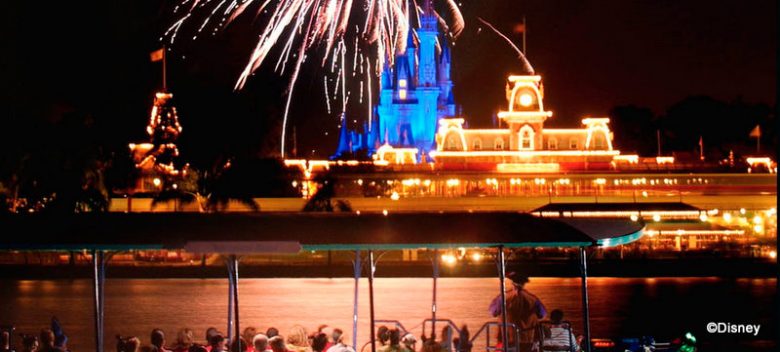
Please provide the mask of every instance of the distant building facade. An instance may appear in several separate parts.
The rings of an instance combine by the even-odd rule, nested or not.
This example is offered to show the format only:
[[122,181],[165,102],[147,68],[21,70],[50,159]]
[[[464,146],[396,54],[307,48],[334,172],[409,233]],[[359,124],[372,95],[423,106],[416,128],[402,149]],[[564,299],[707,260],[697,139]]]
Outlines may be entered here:
[[605,170],[613,168],[617,162],[635,162],[635,156],[621,156],[619,151],[614,149],[612,143],[613,137],[608,118],[583,118],[581,128],[562,129],[544,128],[545,121],[553,116],[552,111],[545,110],[543,99],[544,93],[540,75],[509,76],[506,94],[508,105],[508,109],[497,114],[504,128],[488,129],[472,129],[464,128],[464,118],[441,119],[436,136],[437,148],[432,154],[438,169],[458,169],[489,170],[501,172],[557,172],[571,170]]

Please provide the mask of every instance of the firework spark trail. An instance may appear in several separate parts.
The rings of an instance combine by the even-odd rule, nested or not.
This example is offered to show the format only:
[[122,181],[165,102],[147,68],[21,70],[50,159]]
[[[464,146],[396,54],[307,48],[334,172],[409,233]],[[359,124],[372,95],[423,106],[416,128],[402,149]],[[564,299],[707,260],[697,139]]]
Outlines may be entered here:
[[463,16],[454,0],[447,0],[448,8],[453,19],[453,24],[450,26],[451,30],[450,34],[454,37],[458,37],[461,33],[465,27],[465,22]]
[[[288,59],[293,47],[293,43],[296,37],[290,34],[283,50],[283,54],[279,56],[275,70],[281,74],[283,74],[285,70]],[[294,27],[299,31],[304,23],[304,18],[305,17],[301,16],[296,19],[296,23]],[[305,42],[302,46],[306,46]],[[304,38],[305,41],[308,38]],[[281,65],[281,70],[280,67],[280,63]],[[311,22],[309,25],[311,26]]]
[[493,26],[490,23],[479,17],[477,19],[487,26],[492,30],[498,35],[507,41],[511,46],[518,54],[519,59],[522,61],[524,70],[528,73],[532,75],[534,74],[534,70],[522,51],[506,36],[499,31]]
[[368,115],[367,113],[368,119],[368,130],[372,132],[372,123],[373,118],[372,113],[373,109],[372,98],[372,92],[371,90],[372,86],[371,82],[370,63],[370,58],[367,58],[365,62],[366,62],[366,72],[368,91]]
[[[325,68],[330,57],[330,74],[337,76],[333,98],[341,97],[343,114],[349,99],[346,79],[348,75],[345,58],[349,49],[344,44],[348,26],[354,24],[356,39],[351,59],[352,69],[350,76],[367,75],[360,79],[361,96],[367,93],[370,106],[373,92],[371,74],[379,75],[386,64],[392,65],[396,54],[405,51],[409,35],[413,35],[414,31],[410,24],[410,16],[417,16],[419,24],[420,9],[415,0],[181,0],[172,11],[177,17],[164,33],[160,41],[167,39],[172,46],[187,22],[198,21],[192,39],[197,39],[199,34],[208,28],[213,28],[213,33],[227,27],[250,8],[256,7],[255,21],[262,15],[263,27],[244,67],[236,81],[234,88],[239,91],[245,86],[249,78],[268,59],[275,47],[279,53],[273,70],[284,75],[289,66],[291,71],[282,126],[281,155],[285,154],[285,135],[292,94],[303,64],[309,51],[322,44],[324,49],[320,65]],[[443,0],[447,5],[453,21],[451,28],[442,23],[452,37],[456,37],[463,28],[463,18],[454,0]],[[327,95],[330,89],[325,79],[324,84],[328,105],[331,99]],[[365,20],[355,23],[358,16],[365,16]],[[353,11],[353,6],[360,6],[361,11]],[[371,124],[371,111],[369,106],[369,124]],[[294,63],[289,62],[292,55]],[[375,69],[371,70],[372,63]]]
[[280,13],[281,7],[278,8],[272,18],[273,25],[269,25],[264,31],[247,65],[241,74],[235,86],[238,91],[243,88],[250,74],[256,70],[260,66],[270,50],[276,43],[279,38],[283,34],[285,29],[296,16],[297,11],[303,4],[303,0],[294,0],[289,3],[289,7]]
[[[216,12],[220,9],[225,2],[227,0],[222,0],[214,9],[211,13],[201,25],[199,29],[198,28],[197,33],[201,33],[202,30],[207,26],[209,22],[213,17]],[[197,35],[195,35],[194,37],[193,35],[193,40],[197,39]]]
[[324,86],[325,101],[326,101],[327,112],[330,116],[331,112],[331,110],[330,99],[328,93],[328,83],[327,85],[328,78],[327,76],[323,76]]
[[335,99],[336,95],[337,97],[340,90],[341,79],[344,68],[343,66],[340,66],[339,69],[336,79],[336,84],[334,88],[333,94]]
[[342,82],[341,86],[342,92],[342,113],[346,113],[346,107],[348,98],[346,92],[346,70],[344,65],[346,53],[346,47],[344,43],[343,38],[339,44],[341,48],[341,65],[342,69],[341,72],[342,76],[341,78]]
[[[306,43],[304,42],[299,49],[296,65],[291,78],[290,79],[289,87],[287,95],[287,99],[283,120],[281,134],[281,157],[284,158],[285,156],[285,152],[286,128],[288,120],[290,104],[293,96],[293,92],[298,75],[303,62],[305,58],[305,50],[307,47]],[[310,21],[308,26],[307,33],[311,28],[312,22]]]

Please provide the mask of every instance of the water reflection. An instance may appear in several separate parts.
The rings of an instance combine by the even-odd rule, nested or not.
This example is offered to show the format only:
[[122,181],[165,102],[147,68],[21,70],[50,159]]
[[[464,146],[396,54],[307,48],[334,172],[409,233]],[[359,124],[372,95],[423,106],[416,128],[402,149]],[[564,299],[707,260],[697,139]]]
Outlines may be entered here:
[[[654,278],[644,279],[594,278],[589,280],[593,336],[609,337],[617,335],[650,334],[663,338],[670,338],[685,331],[692,331],[702,338],[709,338],[704,331],[707,321],[749,322],[763,324],[761,339],[769,339],[776,325],[771,307],[776,307],[776,279]],[[225,331],[228,292],[226,280],[171,279],[157,280],[108,279],[106,289],[106,344],[110,351],[115,334],[140,336],[145,343],[152,328],[163,328],[172,339],[176,330],[185,326],[194,329],[199,340],[210,325]],[[351,336],[353,279],[246,279],[240,281],[241,325],[264,330],[272,326],[279,328],[283,333],[296,323],[311,329],[321,324],[340,327]],[[47,280],[43,281],[4,281],[0,293],[3,303],[0,313],[0,324],[16,324],[18,332],[33,333],[46,326],[52,314],[57,315],[64,325],[74,351],[92,350],[93,332],[91,282],[87,280]],[[432,283],[430,279],[406,278],[378,278],[376,282],[376,319],[397,319],[418,336],[421,332],[421,322],[430,316]],[[498,292],[498,280],[489,278],[444,278],[439,281],[438,317],[449,318],[459,324],[467,324],[473,332],[490,319],[486,309],[490,301]],[[548,309],[561,308],[577,331],[582,331],[579,280],[571,278],[533,278],[527,288],[542,299]],[[359,342],[367,341],[368,306],[367,281],[361,280]]]

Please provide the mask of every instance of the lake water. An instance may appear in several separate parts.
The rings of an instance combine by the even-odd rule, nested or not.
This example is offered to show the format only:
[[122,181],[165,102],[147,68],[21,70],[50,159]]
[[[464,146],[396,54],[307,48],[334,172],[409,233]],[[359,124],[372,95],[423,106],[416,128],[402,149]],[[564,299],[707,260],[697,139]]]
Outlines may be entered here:
[[[693,332],[702,343],[723,346],[734,344],[772,350],[776,333],[777,279],[655,278],[593,278],[589,280],[592,335],[597,338],[649,334],[660,340],[670,339],[687,331]],[[115,334],[139,336],[145,344],[152,328],[163,328],[172,343],[179,328],[188,327],[194,330],[198,339],[203,339],[205,330],[211,326],[226,332],[227,280],[205,279],[109,279],[106,285],[105,330],[107,351],[114,351]],[[242,279],[239,284],[241,328],[252,326],[264,330],[271,326],[279,328],[283,334],[296,323],[313,330],[321,323],[340,328],[352,336],[353,279]],[[94,350],[92,285],[90,280],[4,280],[0,289],[0,325],[13,324],[20,333],[34,333],[47,326],[51,316],[56,315],[63,324],[73,351]],[[376,319],[396,319],[419,337],[423,319],[430,317],[432,280],[415,278],[376,278],[375,283]],[[445,278],[439,280],[439,318],[449,318],[459,325],[467,324],[473,334],[484,322],[492,320],[487,311],[488,304],[498,293],[498,280],[487,278]],[[548,309],[561,308],[578,333],[582,333],[580,280],[570,278],[533,278],[526,288],[540,297]],[[707,322],[749,323],[762,325],[759,335],[713,335],[706,332]],[[366,279],[360,281],[360,321],[359,344],[368,341],[368,298]]]

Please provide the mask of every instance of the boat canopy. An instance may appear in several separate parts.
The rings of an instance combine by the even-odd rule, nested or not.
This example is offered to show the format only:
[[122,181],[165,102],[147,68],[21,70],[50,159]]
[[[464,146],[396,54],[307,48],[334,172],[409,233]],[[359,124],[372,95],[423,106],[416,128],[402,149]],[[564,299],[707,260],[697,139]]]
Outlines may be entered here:
[[624,212],[633,211],[649,212],[660,211],[700,211],[702,210],[690,204],[679,202],[615,202],[585,203],[581,202],[579,203],[549,203],[531,211],[531,213],[548,212],[610,212],[620,211]]
[[36,215],[0,215],[0,228],[3,234],[0,240],[0,250],[64,251],[69,250],[184,250],[200,253],[293,253],[303,250],[342,250],[443,249],[459,247],[574,247],[609,246],[628,243],[642,237],[644,222],[625,219],[548,219],[517,212],[377,213],[350,213],[128,213],[76,214],[68,216]]

